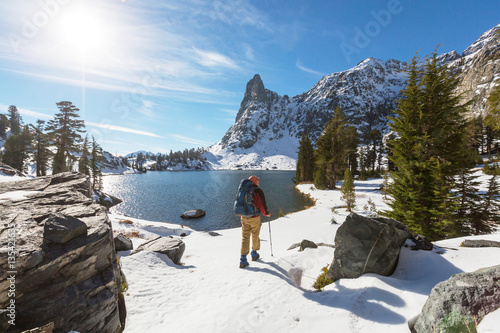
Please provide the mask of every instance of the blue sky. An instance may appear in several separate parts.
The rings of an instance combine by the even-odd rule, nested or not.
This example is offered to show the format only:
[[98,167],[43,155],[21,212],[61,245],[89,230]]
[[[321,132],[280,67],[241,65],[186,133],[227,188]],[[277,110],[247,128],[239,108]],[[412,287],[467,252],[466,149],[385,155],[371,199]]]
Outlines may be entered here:
[[354,67],[359,61],[368,58],[408,60],[418,51],[420,55],[430,54],[440,43],[439,53],[456,50],[460,53],[484,32],[500,23],[500,6],[497,1],[408,0],[370,1],[261,0],[257,1],[223,0],[212,1],[196,0],[3,0],[0,5],[0,112],[5,112],[8,105],[17,105],[25,123],[33,123],[38,119],[50,120],[57,111],[56,103],[65,100],[73,102],[86,122],[88,133],[95,136],[105,150],[120,154],[141,150],[164,152],[207,146],[219,141],[233,123],[244,93],[246,84],[256,73],[260,74],[266,88],[284,95],[294,96],[308,90],[324,75]]

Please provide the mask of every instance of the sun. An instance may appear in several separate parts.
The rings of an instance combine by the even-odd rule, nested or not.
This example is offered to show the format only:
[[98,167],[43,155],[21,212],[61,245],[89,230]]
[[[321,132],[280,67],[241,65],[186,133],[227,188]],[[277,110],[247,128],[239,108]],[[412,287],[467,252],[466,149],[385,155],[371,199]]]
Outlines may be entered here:
[[106,37],[106,25],[100,20],[97,12],[92,13],[90,9],[83,6],[78,6],[63,13],[63,16],[60,22],[59,30],[65,42],[70,47],[77,51],[80,55],[85,57],[95,55],[104,46]]

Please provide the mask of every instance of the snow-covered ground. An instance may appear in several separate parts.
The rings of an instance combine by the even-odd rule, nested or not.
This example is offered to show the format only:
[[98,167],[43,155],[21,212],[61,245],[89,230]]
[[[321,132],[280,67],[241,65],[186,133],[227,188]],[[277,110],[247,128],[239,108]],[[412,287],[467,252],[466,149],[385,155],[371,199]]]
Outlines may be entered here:
[[[120,260],[129,288],[125,295],[127,310],[126,333],[185,332],[368,332],[408,332],[407,321],[419,314],[432,288],[455,273],[473,271],[481,268],[500,264],[500,248],[461,248],[460,243],[465,239],[484,239],[500,241],[500,233],[438,241],[433,251],[413,251],[403,246],[397,269],[391,277],[368,274],[356,279],[342,279],[328,286],[321,292],[315,292],[312,285],[324,266],[331,263],[335,249],[325,246],[300,252],[298,248],[286,250],[293,244],[305,239],[333,245],[336,231],[347,215],[344,208],[331,209],[342,205],[339,191],[319,191],[307,183],[297,187],[317,201],[314,207],[271,221],[271,235],[268,222],[261,229],[261,259],[244,269],[238,268],[241,237],[241,228],[218,231],[219,236],[197,231],[180,225],[146,221],[118,215],[110,215],[115,232],[136,233],[142,238],[132,238],[135,248],[148,239],[158,236],[182,237],[187,246],[180,266],[175,265],[166,255],[145,251],[132,255],[127,251],[119,252]],[[379,189],[382,179],[363,181],[356,181],[357,206],[359,214],[371,214],[363,208],[371,198],[379,211],[387,208]],[[478,333],[499,332],[500,309],[486,316],[478,327]],[[2,195],[1,199],[21,199],[26,193],[18,191]],[[11,177],[0,174],[0,181],[26,179],[21,177]]]
[[[241,228],[218,231],[219,237],[177,225],[139,220],[123,216],[111,215],[115,232],[138,232],[142,238],[133,238],[134,247],[156,235],[182,237],[187,246],[180,266],[174,265],[167,256],[149,251],[131,255],[127,252],[120,252],[122,268],[130,285],[125,297],[127,308],[126,333],[159,332],[367,332],[408,332],[408,320],[419,314],[432,288],[455,273],[472,271],[500,263],[500,248],[463,248],[459,246],[463,239],[486,239],[500,241],[500,233],[439,241],[433,251],[412,251],[408,248],[402,248],[399,264],[394,274],[390,277],[368,274],[356,279],[342,279],[328,286],[321,292],[316,292],[312,286],[323,267],[332,262],[334,249],[324,246],[299,252],[298,248],[286,250],[293,244],[306,239],[319,243],[333,244],[336,231],[347,215],[344,208],[337,208],[334,214],[331,208],[342,205],[339,191],[321,191],[305,184],[298,187],[317,201],[314,207],[273,221],[264,225],[261,230],[261,259],[244,269],[238,268],[241,237]],[[370,214],[363,209],[370,198],[379,210],[388,208],[378,190],[381,180],[356,181],[358,214]],[[485,318],[478,327],[478,332],[499,332],[500,309]],[[338,224],[332,225],[332,217]],[[128,223],[119,222],[128,219]]]
[[299,144],[299,139],[288,136],[278,140],[271,140],[267,137],[264,137],[250,148],[246,149],[238,148],[229,148],[225,147],[219,142],[210,147],[203,155],[211,169],[220,170],[230,170],[234,169],[253,170],[295,170],[297,161],[297,152]]

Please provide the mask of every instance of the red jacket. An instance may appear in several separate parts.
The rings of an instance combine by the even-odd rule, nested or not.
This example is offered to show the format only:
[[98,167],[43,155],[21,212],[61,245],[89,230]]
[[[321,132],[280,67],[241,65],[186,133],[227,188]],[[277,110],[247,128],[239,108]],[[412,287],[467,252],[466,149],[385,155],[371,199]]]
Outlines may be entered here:
[[[256,187],[254,191],[252,199],[254,204],[259,210],[260,214],[265,215],[269,214],[268,213],[267,204],[266,202],[264,193],[260,188]],[[260,215],[256,215],[254,217],[258,216]]]

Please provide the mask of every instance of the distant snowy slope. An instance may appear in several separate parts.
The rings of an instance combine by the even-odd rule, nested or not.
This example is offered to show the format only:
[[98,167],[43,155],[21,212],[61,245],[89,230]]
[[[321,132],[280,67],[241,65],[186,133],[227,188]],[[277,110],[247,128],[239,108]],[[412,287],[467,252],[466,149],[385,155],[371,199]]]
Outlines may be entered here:
[[126,165],[122,161],[119,157],[117,157],[106,151],[103,151],[103,158],[101,162],[102,170],[102,175],[121,174],[136,173],[137,171]]

